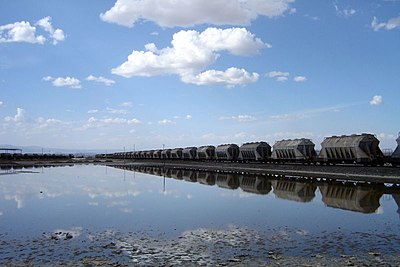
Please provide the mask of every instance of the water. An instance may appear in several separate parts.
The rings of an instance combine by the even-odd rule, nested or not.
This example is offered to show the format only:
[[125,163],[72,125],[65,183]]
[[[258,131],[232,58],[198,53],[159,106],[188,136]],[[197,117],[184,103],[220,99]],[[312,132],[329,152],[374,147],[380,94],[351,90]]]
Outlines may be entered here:
[[[218,257],[232,257],[251,244],[252,250],[245,253],[255,257],[272,250],[279,250],[282,254],[308,256],[321,252],[333,255],[365,253],[376,251],[383,253],[398,252],[400,248],[399,233],[399,207],[400,191],[389,187],[320,182],[302,179],[236,174],[198,172],[138,167],[115,168],[97,165],[74,165],[75,166],[10,170],[2,169],[0,177],[0,252],[0,263],[12,262],[17,259],[30,259],[34,264],[39,255],[32,252],[35,242],[51,252],[42,252],[42,260],[57,256],[57,260],[69,260],[91,256],[112,257],[104,250],[115,250],[118,244],[141,244],[147,246],[159,242],[173,246],[178,244],[168,242],[184,241],[191,246],[201,246],[213,244],[212,252],[219,241],[236,240],[222,247],[223,253]],[[127,262],[131,262],[135,255],[125,253],[128,249],[123,250]],[[70,244],[81,253],[76,255]],[[71,240],[65,236],[67,232],[71,235]],[[59,245],[54,247],[53,241]]]

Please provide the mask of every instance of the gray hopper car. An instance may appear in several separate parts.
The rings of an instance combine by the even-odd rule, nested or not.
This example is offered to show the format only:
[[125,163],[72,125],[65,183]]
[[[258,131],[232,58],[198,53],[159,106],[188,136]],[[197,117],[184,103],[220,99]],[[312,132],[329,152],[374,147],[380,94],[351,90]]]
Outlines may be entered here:
[[216,151],[216,159],[219,160],[237,161],[238,160],[240,151],[238,146],[235,144],[223,144],[225,145],[221,145],[217,146]]
[[202,146],[197,149],[197,159],[202,160],[211,160],[215,159],[215,147],[210,145],[211,146]]
[[163,151],[162,149],[161,158],[164,159],[170,159],[171,157],[171,149],[164,149]]
[[360,135],[350,135],[334,136],[326,138],[324,140],[321,144],[321,151],[319,156],[319,160],[323,162],[330,163],[365,163],[378,164],[383,162],[383,154],[379,147],[379,141],[374,135],[370,134],[362,134]]
[[273,148],[272,157],[275,161],[280,162],[286,162],[290,161],[297,162],[312,162],[316,158],[315,145],[310,139],[301,138],[303,139],[283,140],[279,141],[274,144]]
[[172,149],[171,152],[171,159],[182,159],[182,152],[183,148],[174,148],[176,149]]
[[146,158],[148,159],[152,159],[153,157],[154,150],[150,150],[146,152]]
[[271,151],[271,147],[268,143],[264,142],[250,142],[252,143],[247,143],[243,144],[240,148],[240,154],[239,159],[245,161],[264,161],[264,162],[270,159],[271,157],[272,152]]
[[187,147],[182,150],[182,159],[191,160],[192,160],[196,159],[197,153],[197,148],[195,147]]
[[396,138],[397,146],[393,153],[391,157],[392,157],[392,164],[398,166],[400,165],[400,132],[399,135],[397,139]]
[[153,154],[153,158],[158,159],[162,158],[161,157],[162,150],[154,150]]

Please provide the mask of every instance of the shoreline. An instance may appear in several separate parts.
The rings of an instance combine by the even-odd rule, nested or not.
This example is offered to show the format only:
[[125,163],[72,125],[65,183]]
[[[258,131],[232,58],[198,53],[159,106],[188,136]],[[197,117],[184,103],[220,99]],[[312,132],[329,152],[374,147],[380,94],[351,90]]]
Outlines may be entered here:
[[81,164],[90,164],[110,166],[143,166],[176,169],[196,170],[216,172],[239,172],[253,174],[260,174],[292,176],[296,176],[314,178],[321,178],[340,181],[347,181],[375,183],[400,184],[400,168],[388,166],[379,167],[352,165],[337,165],[333,166],[319,165],[289,164],[248,163],[232,163],[228,162],[200,161],[148,160],[104,160],[81,158],[83,159],[61,160],[20,161],[0,161],[0,169],[5,170],[12,167],[14,169],[59,166]]

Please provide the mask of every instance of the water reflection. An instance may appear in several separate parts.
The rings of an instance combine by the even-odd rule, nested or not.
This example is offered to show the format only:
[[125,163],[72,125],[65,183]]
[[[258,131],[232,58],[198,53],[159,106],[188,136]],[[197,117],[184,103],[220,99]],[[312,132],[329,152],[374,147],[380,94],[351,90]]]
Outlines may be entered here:
[[[243,191],[251,194],[268,195],[273,189],[273,193],[277,198],[297,202],[312,202],[316,195],[316,190],[318,187],[322,197],[322,202],[328,207],[363,213],[373,213],[377,211],[380,206],[380,199],[387,188],[391,193],[398,207],[400,204],[400,190],[395,188],[399,193],[392,193],[393,187],[385,187],[385,185],[377,184],[373,185],[369,184],[363,184],[345,183],[319,180],[302,177],[298,177],[278,175],[259,175],[243,173],[225,172],[214,172],[171,168],[149,167],[130,165],[124,166],[112,166],[116,168],[139,172],[166,177],[193,183],[198,183],[211,186],[215,185],[221,188],[233,190],[241,189]],[[400,207],[398,212],[400,215]]]
[[373,188],[368,186],[362,185],[329,184],[318,185],[322,196],[322,200],[326,205],[330,207],[353,211],[365,213],[373,213],[378,209],[380,205],[379,200],[383,194],[383,190],[380,188]]
[[295,201],[300,202],[309,202],[313,200],[315,196],[315,192],[317,187],[313,184],[308,183],[304,182],[285,180],[275,180],[272,182],[274,189],[274,193],[278,198]]

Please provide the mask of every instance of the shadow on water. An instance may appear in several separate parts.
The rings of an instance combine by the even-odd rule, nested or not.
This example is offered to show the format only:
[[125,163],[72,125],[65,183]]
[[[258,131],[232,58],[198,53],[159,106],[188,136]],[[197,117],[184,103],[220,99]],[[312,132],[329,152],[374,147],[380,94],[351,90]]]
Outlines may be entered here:
[[397,212],[400,214],[400,187],[380,184],[345,182],[327,180],[322,178],[318,179],[307,177],[299,177],[295,176],[256,174],[228,172],[215,172],[174,168],[128,165],[123,166],[120,165],[111,167],[125,170],[149,174],[194,183],[211,186],[217,186],[221,188],[232,190],[236,190],[240,189],[244,192],[252,194],[267,195],[272,191],[275,196],[280,199],[305,203],[310,202],[315,198],[317,187],[322,195],[322,201],[327,207],[363,213],[373,213],[377,211],[380,206],[380,200],[383,194],[391,194],[396,203],[399,208]]

